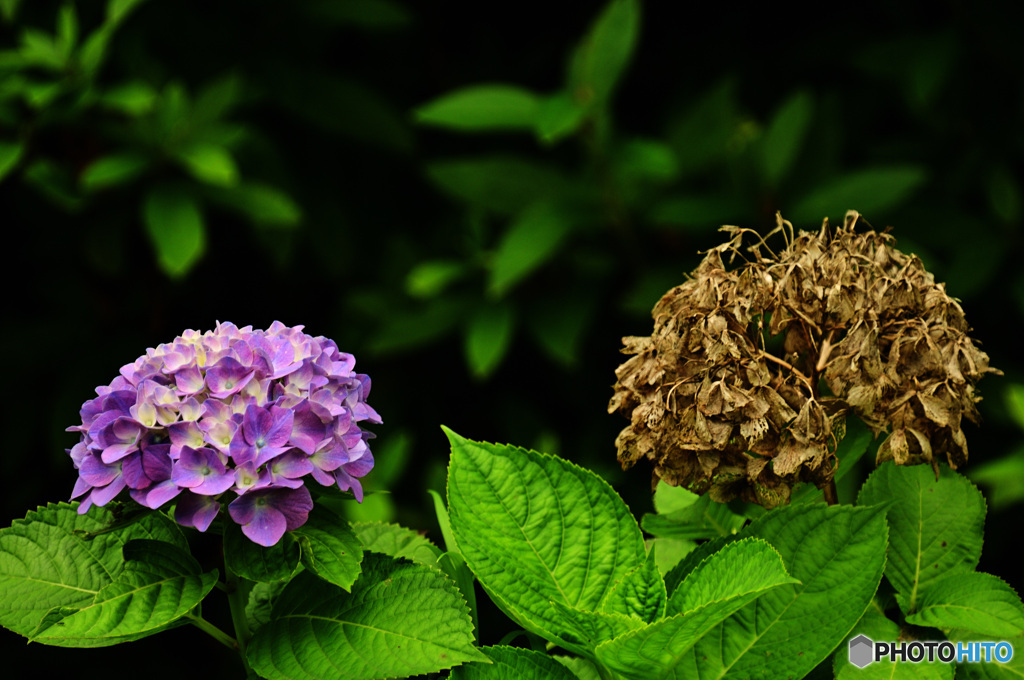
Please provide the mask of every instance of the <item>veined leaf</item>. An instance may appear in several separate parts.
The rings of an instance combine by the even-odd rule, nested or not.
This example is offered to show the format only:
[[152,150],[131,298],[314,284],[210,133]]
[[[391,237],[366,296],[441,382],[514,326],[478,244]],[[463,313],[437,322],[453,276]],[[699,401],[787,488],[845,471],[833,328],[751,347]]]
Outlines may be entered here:
[[659,572],[653,551],[648,554],[644,564],[627,573],[623,579],[615,584],[602,604],[601,611],[635,617],[649,624],[665,616],[667,603],[667,593],[664,580]]
[[974,634],[987,636],[991,639],[1006,639],[1024,635],[1024,607],[1019,596],[1005,581],[991,574],[976,572],[954,572],[942,578],[932,581],[922,590],[918,599],[916,610],[905,617],[908,623],[947,630],[960,629]]
[[530,129],[535,124],[541,100],[533,92],[517,86],[504,84],[473,85],[447,94],[417,108],[415,114],[417,121],[425,124],[467,131],[501,130],[506,129]]
[[360,574],[363,555],[363,546],[347,522],[320,503],[310,512],[307,522],[293,532],[301,547],[302,561],[308,570],[325,580],[345,590],[349,590]]
[[301,560],[299,546],[291,533],[286,533],[276,545],[265,547],[255,543],[243,534],[239,525],[232,522],[226,526],[223,541],[223,546],[225,565],[228,570],[246,579],[256,582],[272,582],[286,579],[292,575]]
[[369,553],[364,557],[362,573],[349,593],[318,580],[313,574],[301,573],[289,584],[274,605],[271,620],[256,632],[246,652],[250,663],[258,674],[269,679],[318,680],[329,677],[347,680],[368,680],[387,677],[403,677],[440,671],[470,661],[488,661],[473,645],[473,629],[465,604],[456,586],[438,570]]
[[429,566],[435,566],[442,552],[426,538],[415,531],[395,524],[376,522],[360,522],[352,524],[352,529],[366,550],[406,559]]
[[535,651],[513,647],[495,646],[480,649],[492,663],[474,663],[465,665],[453,670],[450,676],[452,680],[577,680],[577,676],[551,656]]
[[551,640],[560,640],[561,616],[551,607],[552,602],[583,611],[597,612],[614,586],[647,559],[641,533],[632,515],[616,492],[598,475],[555,457],[512,446],[473,442],[445,429],[452,446],[448,485],[448,496],[451,524],[463,557],[492,598],[520,625]]
[[907,612],[917,611],[917,598],[927,584],[954,571],[974,571],[980,559],[986,506],[981,492],[966,478],[944,467],[937,482],[930,466],[899,466],[887,463],[878,467],[863,485],[858,498],[858,505],[889,504],[887,510],[890,535],[890,544],[885,576],[901,596],[901,603],[908,607]]
[[218,580],[216,572],[202,573],[199,563],[186,551],[163,541],[141,539],[127,542],[122,550],[126,566],[117,579],[97,592],[92,602],[79,608],[58,607],[51,611],[31,634],[30,640],[52,645],[74,647],[92,647],[107,646],[135,639],[161,631],[190,612],[213,588]]
[[47,505],[27,514],[25,518],[0,531],[0,625],[24,636],[31,634],[46,614],[56,608],[80,609],[90,605],[98,593],[118,579],[125,566],[122,549],[132,539],[151,539],[169,543],[187,551],[187,543],[177,526],[162,514],[153,513],[118,530],[102,533],[117,520],[108,508],[93,507],[84,515],[77,514],[78,503]]

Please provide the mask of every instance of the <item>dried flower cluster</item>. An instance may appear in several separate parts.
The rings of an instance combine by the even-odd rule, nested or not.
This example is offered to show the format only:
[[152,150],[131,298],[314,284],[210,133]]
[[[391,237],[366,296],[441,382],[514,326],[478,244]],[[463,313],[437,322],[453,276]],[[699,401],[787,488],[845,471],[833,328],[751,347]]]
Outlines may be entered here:
[[370,378],[354,372],[355,357],[340,351],[331,339],[304,334],[301,326],[289,328],[276,321],[265,331],[223,323],[204,335],[192,330],[127,364],[109,385],[96,388],[97,396],[81,406],[82,424],[67,429],[81,433],[81,440],[69,452],[80,475],[71,498],[81,498],[80,514],[93,505],[104,505],[126,488],[137,503],[154,509],[176,499],[174,517],[178,523],[205,531],[219,512],[221,495],[233,491],[228,513],[250,539],[264,546],[276,544],[285,532],[304,525],[313,502],[302,478],[309,476],[324,486],[335,485],[363,500],[359,479],[371,470],[374,461],[366,441],[374,435],[360,428],[359,422],[381,423],[378,414],[365,402],[370,390]]
[[[997,373],[969,336],[963,310],[915,257],[896,250],[888,233],[854,231],[860,216],[851,210],[843,227],[832,232],[826,220],[818,234],[794,231],[779,215],[777,228],[764,239],[739,227],[723,227],[731,240],[711,250],[686,282],[667,292],[652,310],[655,323],[651,337],[624,337],[624,353],[634,355],[616,370],[617,381],[608,411],[624,413],[632,422],[617,436],[618,457],[624,468],[650,458],[657,478],[724,501],[738,497],[770,507],[787,502],[793,486],[800,481],[827,486],[837,470],[836,447],[845,432],[845,417],[856,414],[876,433],[890,432],[878,450],[878,460],[894,459],[897,464],[931,463],[944,457],[953,469],[967,460],[968,451],[961,418],[978,422],[976,383],[985,373]],[[765,240],[781,231],[786,247],[776,255]],[[757,242],[743,248],[744,235],[753,234]],[[728,270],[722,256],[743,263]]]

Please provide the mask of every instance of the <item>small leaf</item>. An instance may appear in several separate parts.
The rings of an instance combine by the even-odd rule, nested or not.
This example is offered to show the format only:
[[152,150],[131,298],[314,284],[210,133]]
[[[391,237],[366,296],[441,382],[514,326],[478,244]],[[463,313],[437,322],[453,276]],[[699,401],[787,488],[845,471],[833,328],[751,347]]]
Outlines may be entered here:
[[549,357],[567,367],[575,367],[578,363],[585,334],[592,320],[599,302],[588,290],[571,290],[563,294],[546,296],[536,301],[530,309],[526,320],[534,338]]
[[587,118],[588,108],[584,105],[576,101],[570,93],[565,91],[560,91],[542,100],[539,106],[535,122],[535,133],[539,140],[547,144],[552,144],[576,132]]
[[149,235],[155,247],[161,268],[172,278],[178,278],[186,274],[197,262],[205,250],[205,228],[199,206],[194,198],[177,188],[166,185],[161,185],[147,192],[143,205],[143,219]]
[[529,206],[512,221],[503,236],[492,261],[488,292],[497,297],[502,297],[517,283],[556,255],[573,224],[573,217],[565,208],[543,200]]
[[78,36],[78,21],[73,3],[67,3],[60,8],[57,21],[56,34],[57,42],[65,60],[70,57],[75,47]]
[[349,593],[318,580],[313,574],[301,573],[291,581],[273,607],[272,619],[255,633],[247,649],[248,661],[261,677],[318,680],[326,677],[360,680],[389,677],[404,677],[440,671],[470,661],[488,661],[474,646],[472,625],[464,602],[456,586],[439,571],[369,553],[364,560],[363,571]]
[[653,553],[649,553],[644,564],[633,569],[614,585],[601,606],[601,611],[605,613],[614,613],[637,618],[642,621],[651,623],[665,616],[667,603],[667,593],[664,581],[658,569]]
[[134,116],[142,115],[152,110],[158,96],[156,91],[144,82],[135,80],[126,82],[111,88],[99,96],[99,103],[104,107]]
[[24,144],[17,142],[0,141],[0,182],[17,165],[23,154],[24,150]]
[[418,298],[430,298],[441,294],[448,285],[462,277],[467,273],[466,265],[462,261],[454,260],[432,260],[417,264],[406,277],[406,290],[410,296]]
[[925,183],[928,175],[924,168],[914,165],[882,166],[865,169],[834,177],[796,203],[790,217],[795,223],[819,223],[826,215],[834,222],[850,209],[855,209],[866,215],[876,214],[899,205],[908,199],[912,193]]
[[1019,596],[1009,585],[999,578],[990,574],[975,572],[954,572],[927,585],[920,594],[915,611],[905,616],[908,623],[945,630],[958,629],[995,639],[1005,639],[1024,635],[1024,607]]
[[201,181],[216,186],[234,186],[238,181],[238,170],[230,153],[224,147],[207,144],[196,144],[177,151],[177,156],[192,175]]
[[130,182],[147,169],[150,161],[145,157],[135,153],[127,152],[109,155],[99,159],[88,166],[82,173],[79,179],[82,188],[88,191],[93,191]]
[[363,546],[346,521],[322,505],[317,505],[310,513],[306,523],[293,531],[300,544],[303,563],[307,569],[321,578],[345,590],[349,590],[361,572],[361,563],[363,559]]
[[384,554],[393,557],[405,558],[417,563],[435,567],[442,552],[426,538],[415,531],[398,525],[379,522],[359,522],[352,524],[352,529],[365,550]]
[[746,518],[731,511],[727,505],[713,501],[706,495],[698,498],[695,502],[688,506],[670,513],[646,514],[642,517],[641,525],[644,530],[654,536],[668,538],[705,539],[732,535],[738,532],[746,522]]
[[773,116],[764,135],[761,146],[763,175],[768,186],[777,187],[786,177],[802,146],[812,120],[814,105],[813,96],[805,91],[798,91],[785,100]]
[[599,104],[608,99],[624,72],[632,56],[638,38],[640,18],[640,3],[636,0],[611,0],[605,7],[577,48],[573,56],[570,78],[571,89],[580,102]]
[[515,320],[512,307],[505,304],[487,305],[479,308],[470,320],[466,330],[465,341],[465,350],[467,363],[476,378],[486,378],[499,366],[511,343]]
[[1006,387],[1005,398],[1007,409],[1011,417],[1018,427],[1024,430],[1024,385],[1017,383],[1012,383]]
[[896,591],[904,597],[909,611],[916,611],[918,597],[927,584],[954,571],[974,571],[980,559],[986,506],[981,492],[962,475],[943,467],[938,482],[930,466],[899,466],[887,463],[878,467],[863,485],[857,500],[858,505],[887,504],[890,541],[885,575]]
[[495,84],[472,86],[449,93],[415,109],[415,118],[419,123],[466,131],[472,131],[529,129],[534,126],[540,105],[539,97],[530,91],[513,85]]
[[223,546],[225,565],[227,569],[243,578],[256,582],[270,582],[284,580],[292,575],[300,561],[300,553],[298,544],[291,534],[286,533],[277,544],[267,547],[256,544],[242,533],[241,527],[233,522],[229,522],[226,527],[223,540]]
[[220,204],[246,217],[254,224],[261,227],[280,228],[293,228],[302,221],[302,210],[289,195],[277,188],[266,184],[254,182],[244,182],[210,192],[210,198]]

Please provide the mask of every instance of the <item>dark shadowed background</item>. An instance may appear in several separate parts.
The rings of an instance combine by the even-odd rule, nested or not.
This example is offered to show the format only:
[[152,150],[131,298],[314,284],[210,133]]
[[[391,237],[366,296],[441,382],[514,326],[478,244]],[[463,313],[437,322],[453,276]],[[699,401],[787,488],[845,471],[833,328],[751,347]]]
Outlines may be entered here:
[[[1024,369],[1019,332],[1024,311],[1024,269],[1020,265],[1024,208],[1024,68],[1013,4],[867,2],[804,16],[767,5],[703,4],[692,14],[669,2],[575,3],[576,13],[554,13],[553,3],[416,3],[397,0],[24,2],[0,0],[0,230],[6,274],[0,354],[8,366],[0,473],[1,526],[41,504],[68,499],[76,474],[67,455],[80,405],[145,350],[191,329],[211,330],[219,319],[264,329],[276,319],[334,339],[374,381],[370,402],[382,416],[367,488],[391,492],[372,496],[351,516],[400,522],[440,538],[426,489],[443,490],[447,450],[440,423],[470,438],[514,443],[558,454],[605,475],[638,515],[650,511],[650,468],[619,471],[613,439],[626,422],[605,413],[623,336],[651,332],[650,306],[699,262],[698,252],[719,244],[721,223],[772,229],[776,210],[805,230],[857,208],[876,229],[892,226],[899,249],[916,253],[962,305],[992,363],[1006,374],[982,382],[984,426],[966,429],[972,459],[964,471],[982,486],[990,503],[982,568],[1020,588],[1024,572],[1012,557],[1024,488]],[[5,657],[36,677],[235,677],[237,663],[196,630],[184,629],[104,651],[43,648],[0,630]]]

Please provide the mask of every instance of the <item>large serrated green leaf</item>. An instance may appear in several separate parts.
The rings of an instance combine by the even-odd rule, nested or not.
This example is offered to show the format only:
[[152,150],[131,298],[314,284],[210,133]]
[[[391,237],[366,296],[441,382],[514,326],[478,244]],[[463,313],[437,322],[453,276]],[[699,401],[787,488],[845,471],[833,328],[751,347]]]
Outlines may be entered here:
[[160,631],[189,613],[213,588],[218,580],[216,572],[201,573],[200,566],[190,554],[171,544],[161,541],[140,539],[127,542],[124,546],[125,567],[116,580],[96,593],[93,602],[79,608],[58,608],[48,614],[30,636],[33,642],[69,647],[102,647],[137,639]]
[[56,607],[77,609],[91,604],[97,593],[115,581],[124,569],[123,546],[130,539],[149,539],[164,541],[186,550],[187,544],[178,527],[162,514],[154,513],[115,531],[104,531],[117,521],[110,509],[94,507],[85,515],[76,514],[77,503],[48,504],[27,514],[25,518],[0,531],[0,625],[24,636],[31,634],[46,614]]
[[[956,674],[957,680],[1024,680],[1024,653],[1020,653],[1024,648],[1024,636],[1007,640],[1013,647],[1015,656],[1007,663],[962,663],[957,665]],[[951,631],[948,637],[953,643],[976,641],[987,641],[991,639],[986,636],[974,635],[960,631]]]
[[451,524],[463,556],[491,597],[523,626],[549,639],[557,639],[560,622],[550,603],[554,601],[577,610],[597,612],[614,585],[647,559],[639,526],[617,493],[601,477],[561,459],[512,446],[481,443],[466,439],[444,428],[453,448],[447,485]]
[[505,84],[473,85],[444,95],[415,109],[415,117],[419,123],[467,131],[522,129],[531,129],[536,121],[541,102],[540,98],[532,92],[517,86]]
[[550,656],[531,650],[502,646],[481,648],[492,663],[474,663],[465,665],[453,670],[450,676],[452,680],[577,680],[576,676],[566,667]]
[[[755,521],[736,537],[719,539],[722,552],[750,537],[766,540],[781,556],[789,575],[801,582],[743,596],[750,598],[738,609],[726,608],[737,600],[720,601],[681,618],[681,623],[672,623],[676,616],[598,648],[599,658],[628,677],[649,680],[664,678],[751,678],[803,677],[829,654],[856,623],[876,591],[884,565],[887,531],[882,509],[816,505],[803,505],[778,508]],[[686,577],[673,592],[673,599],[680,596],[689,578],[695,578],[706,554],[698,549],[679,566]]]
[[558,601],[551,601],[551,617],[555,622],[559,646],[565,649],[590,659],[597,660],[596,649],[599,645],[631,632],[644,628],[646,624],[638,617],[617,613],[586,611],[566,605]]
[[873,641],[884,642],[896,642],[900,637],[900,629],[898,625],[886,617],[876,604],[872,603],[861,619],[838,647],[833,657],[833,664],[836,680],[936,680],[951,680],[954,676],[954,665],[935,661],[931,663],[894,663],[887,661],[874,662],[863,668],[858,668],[849,662],[849,640],[863,634]]
[[366,550],[380,553],[394,557],[406,558],[414,562],[434,567],[442,553],[436,546],[416,531],[394,524],[379,522],[361,522],[352,524],[352,529]]
[[363,546],[347,522],[332,511],[322,505],[316,505],[310,513],[307,522],[293,532],[300,544],[302,562],[310,571],[326,581],[346,590],[350,588],[360,574],[363,555]]
[[299,574],[285,589],[273,607],[272,619],[256,632],[246,652],[253,669],[268,680],[282,679],[297,680],[370,680],[375,678],[404,677],[443,670],[466,662],[488,660],[473,645],[473,629],[464,601],[455,585],[438,570],[369,553],[364,557],[362,573],[349,593],[320,581],[310,573]]
[[670,617],[597,647],[598,659],[611,670],[629,679],[671,678],[681,677],[682,668],[693,662],[691,651],[700,638],[735,612],[770,590],[797,581],[786,573],[781,556],[764,540],[746,539],[730,543],[697,565],[674,592],[666,610]]
[[905,617],[908,623],[947,630],[959,629],[980,635],[986,635],[993,639],[1005,639],[1024,635],[1024,607],[1019,596],[1006,582],[996,576],[978,572],[954,572],[942,578],[932,581],[920,591],[915,611]]
[[918,594],[926,584],[954,570],[974,570],[979,563],[983,539],[983,527],[986,510],[983,495],[968,479],[946,468],[941,468],[941,476],[937,481],[930,466],[898,466],[887,462],[877,468],[864,484],[858,497],[858,505],[889,503],[887,514],[890,533],[890,545],[885,574],[911,611],[916,610]]

